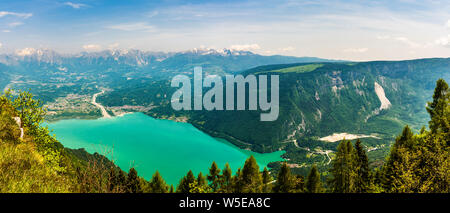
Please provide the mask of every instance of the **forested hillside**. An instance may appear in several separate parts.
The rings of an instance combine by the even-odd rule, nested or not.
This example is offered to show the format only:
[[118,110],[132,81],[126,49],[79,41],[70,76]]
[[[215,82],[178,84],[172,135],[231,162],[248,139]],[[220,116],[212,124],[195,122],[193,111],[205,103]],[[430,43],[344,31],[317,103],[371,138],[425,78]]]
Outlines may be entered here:
[[[238,146],[260,152],[271,152],[277,150],[286,150],[285,158],[295,174],[306,175],[312,165],[316,164],[321,171],[329,169],[331,165],[330,160],[335,156],[339,142],[344,139],[350,139],[354,143],[356,138],[363,138],[371,167],[379,167],[383,164],[398,133],[407,124],[415,134],[425,125],[429,117],[424,107],[432,95],[436,80],[440,78],[450,81],[450,59],[441,59],[437,58],[402,61],[381,61],[354,63],[307,63],[270,65],[255,68],[241,72],[244,76],[251,74],[260,75],[276,74],[280,76],[280,108],[278,120],[271,122],[260,122],[261,110],[229,111],[175,111],[171,108],[170,101],[171,96],[177,88],[170,87],[170,80],[157,80],[139,79],[128,81],[97,99],[108,108],[120,106],[150,106],[142,112],[153,117],[186,121],[210,135],[228,140]],[[268,165],[277,171],[281,168],[277,162]]]
[[[176,112],[170,108],[170,98],[175,88],[170,88],[169,81],[162,81],[158,82],[146,81],[134,84],[130,82],[99,98],[99,101],[108,106],[134,105],[155,106],[146,113],[157,117],[184,116],[188,117],[188,121],[197,127],[213,135],[226,138],[237,145],[261,152],[268,152],[286,147],[287,142],[296,140],[300,145],[307,137],[322,137],[337,133],[345,132],[357,134],[373,135],[378,138],[391,138],[408,123],[416,132],[426,123],[427,115],[423,107],[427,99],[431,97],[434,83],[438,78],[450,79],[450,59],[425,59],[419,60],[391,62],[339,63],[274,65],[259,67],[243,72],[244,75],[251,74],[280,74],[280,114],[277,120],[273,122],[259,122],[260,111],[186,111]],[[389,103],[381,108],[382,104],[376,90],[382,90]]]
[[[374,193],[378,192],[399,193],[449,192],[450,180],[450,90],[448,84],[442,79],[438,79],[432,101],[427,103],[426,109],[430,117],[429,128],[422,127],[419,134],[414,134],[407,125],[397,137],[385,164],[375,170],[370,168],[366,150],[359,139],[354,143],[344,140],[339,143],[329,171],[320,171],[314,164],[306,176],[292,174],[289,165],[284,161],[276,175],[265,168],[262,172],[252,155],[241,168],[237,168],[235,176],[227,163],[222,171],[213,161],[208,175],[199,173],[197,177],[190,171],[180,181],[177,187],[168,186],[157,171],[149,182],[139,177],[135,169],[131,168],[128,175],[98,154],[92,156],[80,150],[67,150],[48,134],[48,130],[39,126],[45,110],[39,107],[39,101],[33,100],[31,94],[25,92],[14,98],[8,93],[0,97],[0,188],[1,192],[119,192],[138,193],[142,192],[159,193],[175,192],[186,193],[204,193],[208,192],[225,193],[259,193],[263,192],[288,193],[318,193],[327,192],[350,193]],[[18,122],[17,116],[22,122]]]
[[[434,82],[438,79],[450,80],[450,59],[446,58],[423,59],[403,61],[339,62],[314,58],[302,58],[275,56],[261,56],[250,52],[203,50],[174,53],[156,53],[136,51],[108,51],[93,53],[84,53],[74,56],[65,56],[46,50],[25,56],[3,55],[0,59],[0,72],[6,74],[0,81],[0,85],[5,89],[26,90],[32,92],[48,110],[45,117],[48,121],[74,118],[81,119],[94,119],[102,116],[101,112],[92,102],[93,95],[103,91],[97,98],[97,102],[103,105],[109,114],[115,116],[130,112],[142,112],[152,117],[187,122],[211,136],[225,139],[241,148],[263,153],[281,150],[285,150],[284,158],[292,168],[293,173],[306,175],[313,163],[322,171],[331,168],[331,159],[335,156],[339,142],[345,138],[354,141],[358,138],[363,139],[371,167],[379,167],[383,164],[398,133],[407,124],[415,134],[427,123],[428,115],[424,107],[433,94]],[[260,122],[261,110],[227,111],[174,111],[169,103],[176,88],[170,86],[171,76],[178,74],[192,75],[193,66],[202,66],[204,75],[218,74],[267,75],[275,74],[280,76],[280,104],[278,120],[271,122]],[[280,169],[280,163],[272,163],[268,166],[277,171]],[[251,68],[247,68],[270,63],[284,63]],[[283,64],[290,62],[310,62],[306,63]]]

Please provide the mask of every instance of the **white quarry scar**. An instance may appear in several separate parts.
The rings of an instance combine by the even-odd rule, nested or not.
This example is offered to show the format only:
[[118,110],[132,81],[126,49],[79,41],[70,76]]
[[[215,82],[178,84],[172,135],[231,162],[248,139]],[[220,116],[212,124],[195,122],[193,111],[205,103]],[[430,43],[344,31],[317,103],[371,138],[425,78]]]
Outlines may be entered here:
[[344,139],[349,140],[353,140],[359,138],[370,138],[368,137],[379,139],[379,138],[373,135],[354,134],[345,133],[332,133],[334,134],[324,137],[323,137],[318,140],[329,142],[335,142],[340,141]]
[[391,105],[390,101],[386,98],[385,93],[383,87],[376,82],[375,83],[375,91],[381,103],[380,110],[388,109]]

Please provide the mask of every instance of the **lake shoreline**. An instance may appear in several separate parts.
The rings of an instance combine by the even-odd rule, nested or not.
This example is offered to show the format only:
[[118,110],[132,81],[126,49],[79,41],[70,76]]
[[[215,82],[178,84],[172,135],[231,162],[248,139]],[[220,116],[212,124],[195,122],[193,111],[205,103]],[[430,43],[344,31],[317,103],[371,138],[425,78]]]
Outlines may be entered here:
[[134,165],[138,171],[148,180],[157,168],[170,183],[177,184],[180,177],[183,177],[190,168],[194,173],[202,172],[206,174],[213,160],[222,168],[227,161],[234,171],[241,166],[250,155],[254,155],[261,169],[267,166],[269,162],[283,161],[284,151],[263,154],[241,149],[230,142],[212,137],[201,130],[188,123],[183,123],[154,118],[143,113],[132,113],[121,116],[115,116],[111,118],[102,118],[94,120],[81,120],[77,119],[65,120],[48,124],[49,128],[53,130],[57,140],[61,142],[64,146],[72,149],[85,148],[89,153],[100,152],[106,149],[113,149],[114,156],[106,155],[107,159],[114,160],[124,171]]
[[[73,117],[65,117],[60,119],[58,118],[47,120],[47,123],[54,123],[59,121],[75,119],[80,120],[94,120],[104,118],[111,118],[120,117],[124,116],[128,114],[141,113],[152,118],[160,120],[168,120],[179,123],[186,123],[190,124],[201,131],[210,136],[216,138],[221,138],[228,141],[237,147],[241,149],[248,150],[262,154],[267,153],[275,152],[281,150],[272,150],[265,152],[260,152],[260,150],[252,149],[252,144],[250,144],[226,134],[222,132],[214,132],[202,127],[203,126],[193,123],[189,122],[189,118],[185,116],[175,116],[167,117],[156,115],[151,115],[145,112],[135,111],[137,112],[125,112],[112,116],[108,114],[109,117],[102,116],[88,117],[77,116]],[[93,95],[100,94],[105,91],[103,91],[101,92]],[[99,105],[103,107],[101,104],[97,103]],[[105,111],[107,109],[104,107]]]

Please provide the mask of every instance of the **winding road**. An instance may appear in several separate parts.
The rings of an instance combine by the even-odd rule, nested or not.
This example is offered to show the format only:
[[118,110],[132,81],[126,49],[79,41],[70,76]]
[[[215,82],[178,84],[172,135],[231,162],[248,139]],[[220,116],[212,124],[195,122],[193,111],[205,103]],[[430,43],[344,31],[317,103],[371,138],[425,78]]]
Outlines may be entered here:
[[102,115],[105,118],[111,118],[111,115],[109,115],[105,108],[100,104],[96,102],[96,100],[97,96],[105,93],[105,92],[103,89],[101,92],[94,94],[92,98],[92,102],[91,103],[99,108],[100,108]]

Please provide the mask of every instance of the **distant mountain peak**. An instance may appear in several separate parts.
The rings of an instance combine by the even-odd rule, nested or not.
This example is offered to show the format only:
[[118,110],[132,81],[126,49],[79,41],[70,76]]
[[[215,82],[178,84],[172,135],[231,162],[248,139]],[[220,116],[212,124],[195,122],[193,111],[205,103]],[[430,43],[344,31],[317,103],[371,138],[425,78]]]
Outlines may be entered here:
[[41,57],[47,55],[59,55],[59,54],[52,50],[47,48],[41,48],[37,49],[33,48],[26,48],[22,49],[19,49],[15,51],[15,55],[24,57],[27,56],[39,56]]
[[199,48],[195,48],[188,50],[180,52],[180,54],[186,54],[205,55],[213,55],[228,56],[249,55],[255,55],[255,53],[248,51],[238,50],[225,48],[221,49],[207,48],[201,47]]
[[[235,67],[230,69],[237,72],[240,68],[234,63],[242,63],[247,65],[241,68],[249,69],[253,66],[267,65],[273,63],[290,63],[313,62],[319,62],[334,61],[330,60],[310,57],[279,56],[281,55],[267,56],[261,55],[245,50],[229,48],[218,49],[201,47],[179,52],[166,52],[144,51],[136,49],[109,49],[95,52],[87,51],[69,54],[60,54],[50,49],[42,48],[38,49],[32,48],[27,48],[21,49],[9,54],[0,54],[0,63],[9,65],[14,64],[19,64],[23,62],[30,63],[46,63],[60,65],[70,63],[80,63],[91,64],[95,63],[108,64],[126,64],[132,66],[147,66],[151,64],[166,63],[166,59],[175,59],[167,62],[168,63],[180,63],[183,61],[187,63],[194,58],[200,63],[208,61],[214,57],[217,63],[221,64],[227,67]],[[184,58],[180,61],[178,57]]]
[[54,63],[60,60],[62,56],[62,55],[50,49],[44,48],[34,49],[36,48],[25,48],[23,49],[16,50],[13,54],[7,55],[7,57],[2,56],[1,59],[2,57],[2,63],[6,62],[8,61],[4,58],[9,58],[10,60],[17,61],[21,60],[26,61],[46,62],[50,63]]

